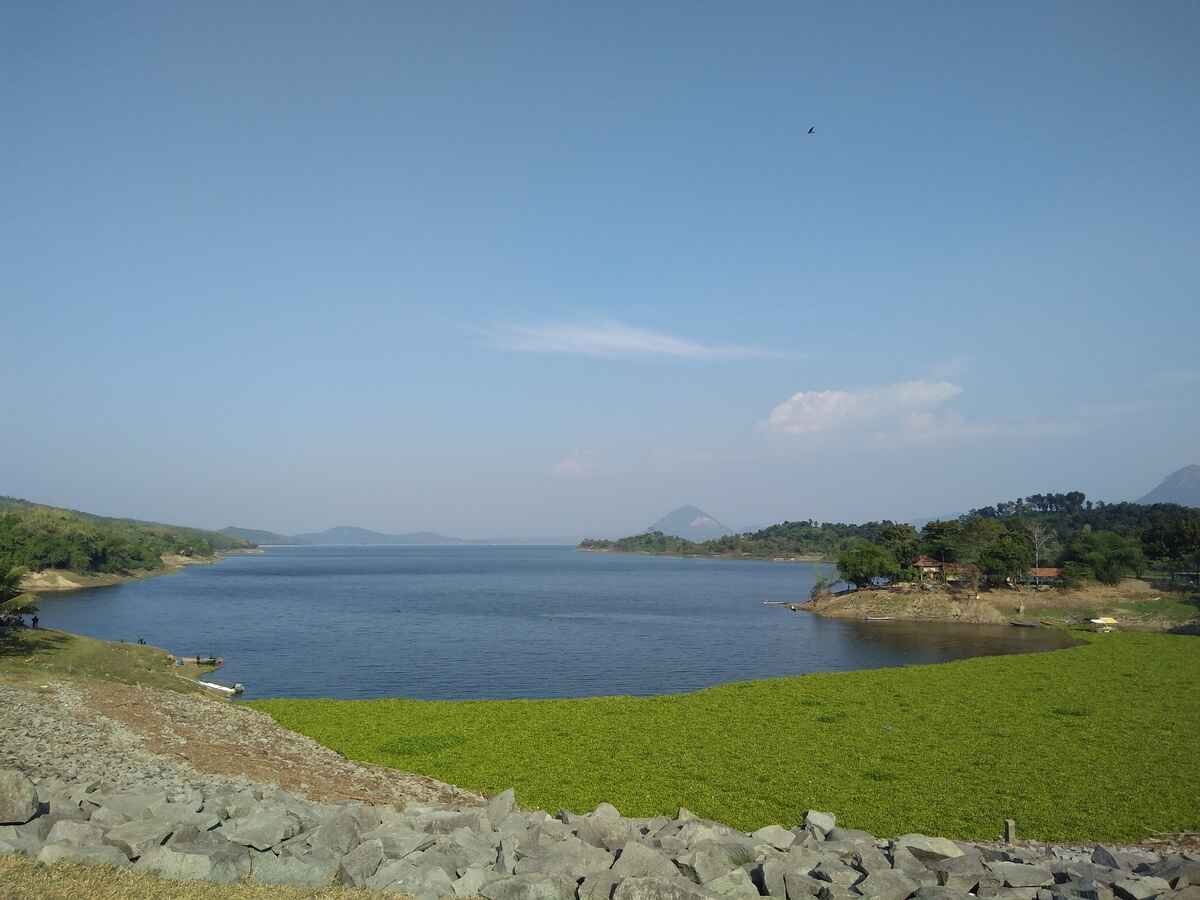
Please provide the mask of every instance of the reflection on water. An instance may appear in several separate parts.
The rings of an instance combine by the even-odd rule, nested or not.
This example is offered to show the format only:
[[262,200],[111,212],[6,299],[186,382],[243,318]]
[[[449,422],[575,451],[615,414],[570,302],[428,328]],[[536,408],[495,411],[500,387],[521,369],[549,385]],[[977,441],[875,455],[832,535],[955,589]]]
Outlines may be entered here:
[[1079,643],[1060,629],[1015,627],[1008,625],[986,625],[898,620],[884,621],[848,621],[852,636],[865,647],[876,645],[886,649],[887,654],[902,653],[911,663],[938,662],[951,657],[968,657],[1040,651],[1070,647]]
[[1063,647],[1065,639],[1054,630],[888,621],[868,623],[826,619],[762,604],[764,600],[801,600],[827,567],[816,564],[705,560],[584,553],[565,547],[467,547],[288,547],[186,569],[174,575],[41,599],[43,624],[107,639],[144,640],[180,654],[225,657],[220,679],[247,684],[249,696],[476,698],[673,693],[730,681],[815,672],[935,662],[981,654]]

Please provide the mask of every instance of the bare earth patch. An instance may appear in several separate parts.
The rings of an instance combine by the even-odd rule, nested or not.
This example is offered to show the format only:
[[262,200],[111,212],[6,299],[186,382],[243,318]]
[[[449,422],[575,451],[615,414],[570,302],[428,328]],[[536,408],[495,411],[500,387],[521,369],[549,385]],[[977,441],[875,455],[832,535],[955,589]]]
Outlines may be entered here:
[[479,796],[427,777],[352,762],[306,737],[283,728],[265,713],[200,694],[177,694],[110,682],[94,682],[84,685],[89,707],[106,717],[121,723],[144,740],[148,750],[182,762],[203,773],[231,778],[244,777],[256,782],[278,784],[281,788],[321,801],[356,799],[382,804],[478,802]]
[[805,608],[820,615],[836,618],[856,618],[887,617],[918,620],[947,621],[975,624],[999,624],[1016,619],[1029,620],[1047,619],[1058,624],[1080,624],[1092,616],[1110,615],[1117,619],[1120,627],[1155,631],[1170,630],[1200,614],[1200,603],[1186,600],[1186,595],[1170,594],[1142,580],[1129,578],[1116,585],[1089,583],[1071,590],[1025,587],[982,590],[977,593],[967,589],[949,589],[941,585],[900,584],[888,589],[858,591],[843,595],[820,598]]

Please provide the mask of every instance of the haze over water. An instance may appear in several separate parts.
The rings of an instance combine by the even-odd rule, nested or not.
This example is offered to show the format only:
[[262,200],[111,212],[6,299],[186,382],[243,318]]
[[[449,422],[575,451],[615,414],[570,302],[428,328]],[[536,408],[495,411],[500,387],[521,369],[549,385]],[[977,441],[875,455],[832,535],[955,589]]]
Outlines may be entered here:
[[325,547],[270,548],[264,555],[232,557],[214,565],[192,567],[168,576],[41,599],[42,624],[106,639],[144,640],[182,655],[213,654],[227,659],[216,679],[246,684],[248,697],[282,696],[359,698],[393,696],[435,699],[501,698],[674,693],[731,681],[814,672],[938,662],[967,656],[1062,647],[1058,633],[1001,626],[962,626],[904,622],[867,623],[830,620],[763,605],[763,600],[802,600],[825,567],[814,564],[728,561],[584,553],[569,547]]

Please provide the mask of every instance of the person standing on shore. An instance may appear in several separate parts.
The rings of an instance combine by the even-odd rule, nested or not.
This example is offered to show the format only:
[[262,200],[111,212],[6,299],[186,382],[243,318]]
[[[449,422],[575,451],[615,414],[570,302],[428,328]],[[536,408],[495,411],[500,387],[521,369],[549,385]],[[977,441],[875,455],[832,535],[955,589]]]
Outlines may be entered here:
[[32,618],[32,628],[35,630],[39,628],[39,617],[35,614]]

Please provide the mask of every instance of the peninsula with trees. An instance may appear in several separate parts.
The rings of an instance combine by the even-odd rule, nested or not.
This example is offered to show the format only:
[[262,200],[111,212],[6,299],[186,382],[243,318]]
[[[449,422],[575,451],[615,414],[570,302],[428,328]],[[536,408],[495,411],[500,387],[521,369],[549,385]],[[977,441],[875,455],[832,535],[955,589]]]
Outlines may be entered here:
[[67,590],[103,585],[168,572],[185,565],[215,561],[227,553],[252,552],[256,546],[250,541],[213,531],[131,519],[107,517],[0,496],[0,571],[7,579],[13,571],[20,571],[20,583],[24,590],[39,591]]
[[740,559],[834,562],[841,584],[831,577],[820,580],[813,591],[811,610],[844,617],[945,619],[978,622],[997,622],[1043,610],[1103,611],[1119,601],[1133,603],[1147,623],[1173,627],[1200,614],[1191,593],[1200,579],[1200,509],[1168,503],[1091,502],[1081,491],[1032,495],[976,509],[955,518],[928,522],[921,528],[889,520],[856,524],[804,521],[780,523],[761,530],[696,543],[656,531],[615,540],[584,540],[581,550]]

